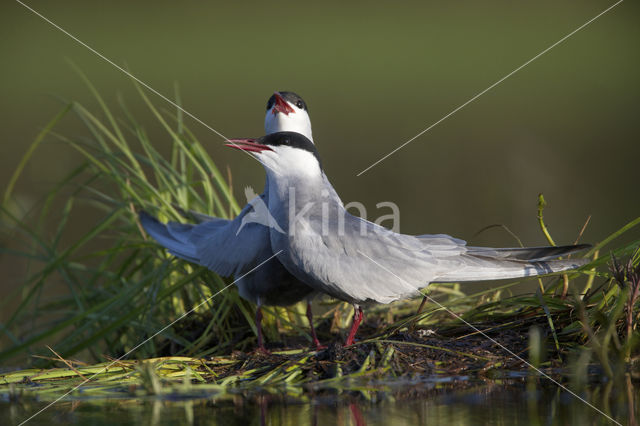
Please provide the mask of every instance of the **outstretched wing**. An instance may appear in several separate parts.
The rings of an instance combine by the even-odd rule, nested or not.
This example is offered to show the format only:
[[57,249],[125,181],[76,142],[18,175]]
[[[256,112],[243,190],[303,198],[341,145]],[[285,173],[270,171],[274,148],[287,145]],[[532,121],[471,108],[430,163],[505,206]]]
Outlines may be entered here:
[[250,269],[269,257],[272,253],[269,238],[268,228],[258,223],[251,222],[243,223],[243,218],[253,210],[252,204],[247,204],[237,217],[232,220],[213,218],[197,224],[185,224],[176,222],[162,223],[152,216],[143,211],[139,214],[142,225],[149,234],[172,254],[188,261],[199,264],[223,276],[229,276]]

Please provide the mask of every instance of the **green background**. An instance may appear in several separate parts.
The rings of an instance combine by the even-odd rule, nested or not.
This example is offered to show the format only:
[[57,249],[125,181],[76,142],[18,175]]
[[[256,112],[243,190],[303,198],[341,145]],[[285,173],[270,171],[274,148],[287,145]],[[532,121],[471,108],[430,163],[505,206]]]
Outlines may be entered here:
[[[537,193],[544,193],[549,205],[544,215],[558,244],[572,243],[589,214],[592,218],[582,241],[595,243],[640,214],[637,184],[640,168],[638,134],[640,8],[636,2],[624,2],[360,177],[356,174],[614,3],[601,1],[569,2],[406,2],[401,7],[379,2],[347,2],[306,4],[299,2],[127,2],[31,1],[26,3],[119,65],[125,65],[140,79],[172,99],[177,83],[185,109],[229,137],[261,136],[266,100],[274,90],[294,90],[309,103],[315,139],[328,175],[344,201],[360,201],[367,206],[371,220],[390,211],[376,208],[376,202],[393,201],[400,207],[402,233],[448,233],[476,244],[515,245],[513,238],[497,228],[474,237],[483,226],[505,224],[528,245],[546,244],[536,222]],[[77,100],[96,110],[96,103],[67,61],[71,61],[85,72],[115,110],[120,94],[143,123],[148,116],[128,77],[19,4],[6,1],[0,14],[0,108],[2,127],[0,182],[5,186],[22,154],[47,121],[63,107],[64,99]],[[21,210],[37,207],[38,200],[81,159],[65,145],[54,142],[43,145],[19,182],[15,193]],[[188,118],[187,123],[200,138],[220,167],[230,166],[237,198],[243,202],[243,186],[263,187],[264,174],[261,166],[241,153],[223,147],[222,139]],[[25,275],[24,265],[8,255],[0,257],[0,295],[17,285]],[[74,218],[74,229],[64,237],[70,242],[91,224],[93,211],[88,208]],[[80,122],[69,115],[56,131],[72,137],[88,136]],[[167,145],[167,137],[150,118],[147,130],[160,147]],[[20,247],[20,238],[3,226],[2,246]],[[159,107],[171,109],[170,105],[152,96]]]

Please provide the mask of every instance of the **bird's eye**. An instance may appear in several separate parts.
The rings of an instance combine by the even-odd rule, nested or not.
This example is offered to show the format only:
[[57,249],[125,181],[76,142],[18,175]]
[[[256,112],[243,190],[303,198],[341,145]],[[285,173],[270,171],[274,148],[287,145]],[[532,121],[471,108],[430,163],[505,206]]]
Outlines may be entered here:
[[298,100],[296,104],[297,107],[301,109],[303,109],[303,102],[300,100]]

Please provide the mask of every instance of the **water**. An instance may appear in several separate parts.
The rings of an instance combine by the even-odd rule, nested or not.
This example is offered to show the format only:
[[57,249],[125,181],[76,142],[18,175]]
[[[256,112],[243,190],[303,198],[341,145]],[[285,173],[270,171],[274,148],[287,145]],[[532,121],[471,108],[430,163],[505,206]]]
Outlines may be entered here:
[[[469,425],[482,424],[583,425],[616,424],[613,420],[622,424],[635,424],[634,414],[639,411],[637,384],[635,390],[630,380],[615,386],[611,384],[593,386],[579,395],[605,414],[600,413],[582,401],[550,382],[530,378],[482,381],[461,377],[389,383],[374,390],[363,388],[359,391],[313,390],[299,396],[287,395],[283,389],[277,392],[228,395],[208,395],[189,398],[182,396],[149,397],[138,399],[66,399],[39,414],[27,423],[31,425],[64,423],[82,425],[131,424],[168,425],[295,425],[389,425],[442,424]],[[43,402],[26,401],[10,402],[6,399],[0,403],[0,417],[4,424],[18,424],[47,405]]]

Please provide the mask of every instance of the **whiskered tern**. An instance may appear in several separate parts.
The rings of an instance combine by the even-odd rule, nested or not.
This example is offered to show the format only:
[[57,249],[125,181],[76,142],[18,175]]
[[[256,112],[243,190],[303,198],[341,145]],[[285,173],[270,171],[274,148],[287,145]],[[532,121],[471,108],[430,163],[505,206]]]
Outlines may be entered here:
[[431,282],[456,282],[506,279],[535,276],[578,268],[587,262],[583,259],[553,259],[590,247],[586,245],[557,247],[499,248],[467,246],[465,241],[444,234],[415,236],[397,233],[348,213],[324,173],[318,152],[313,142],[303,134],[292,132],[276,132],[257,139],[234,139],[228,146],[249,152],[264,165],[267,175],[268,209],[279,226],[269,228],[271,248],[285,268],[295,277],[317,291],[354,304],[355,311],[352,325],[345,343],[350,345],[363,318],[361,305],[371,303],[387,303],[414,296]]

